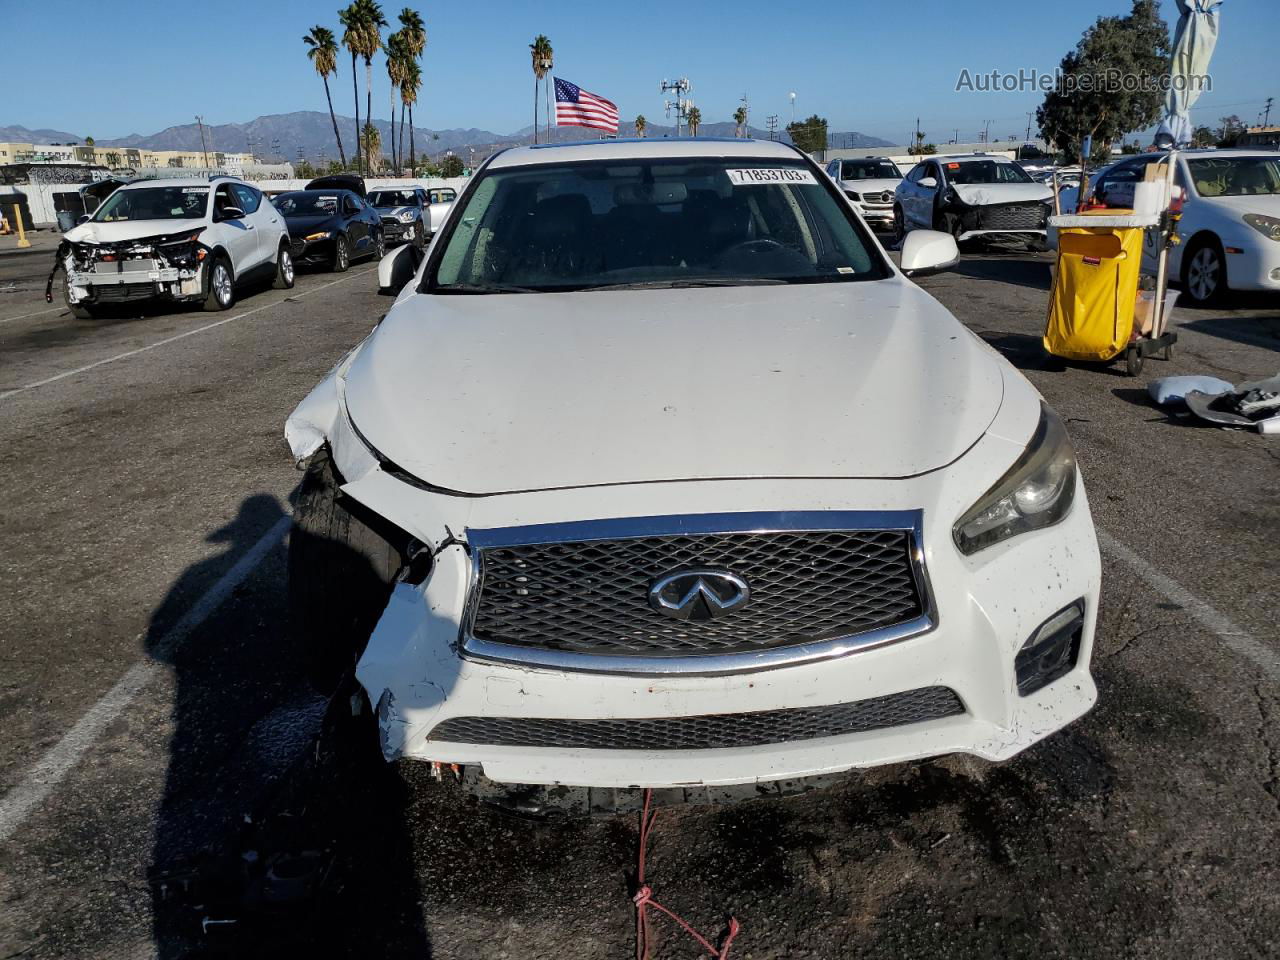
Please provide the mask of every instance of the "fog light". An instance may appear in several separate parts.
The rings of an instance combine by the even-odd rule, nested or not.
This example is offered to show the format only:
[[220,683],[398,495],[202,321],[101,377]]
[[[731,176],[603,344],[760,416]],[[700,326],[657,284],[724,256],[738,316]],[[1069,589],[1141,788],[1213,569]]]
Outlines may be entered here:
[[1280,282],[1280,266],[1271,270],[1270,274],[1270,278],[1274,281]]
[[1070,672],[1075,666],[1078,660],[1084,625],[1084,602],[1080,600],[1060,611],[1044,622],[1023,645],[1014,660],[1018,691],[1022,697],[1039,690]]

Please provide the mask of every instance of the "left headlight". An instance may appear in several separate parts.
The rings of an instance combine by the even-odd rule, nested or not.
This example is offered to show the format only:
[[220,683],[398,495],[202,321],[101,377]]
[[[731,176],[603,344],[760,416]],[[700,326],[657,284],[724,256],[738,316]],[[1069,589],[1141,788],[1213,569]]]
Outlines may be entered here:
[[1280,242],[1280,218],[1250,213],[1243,216],[1245,222],[1271,240]]
[[403,223],[411,223],[415,220],[417,215],[414,211],[403,211],[398,215],[398,219]]
[[1006,474],[998,481],[958,520],[953,529],[954,540],[962,553],[970,555],[1008,538],[1055,524],[1065,517],[1073,501],[1076,481],[1076,458],[1062,420],[1042,403],[1040,423],[1028,446]]

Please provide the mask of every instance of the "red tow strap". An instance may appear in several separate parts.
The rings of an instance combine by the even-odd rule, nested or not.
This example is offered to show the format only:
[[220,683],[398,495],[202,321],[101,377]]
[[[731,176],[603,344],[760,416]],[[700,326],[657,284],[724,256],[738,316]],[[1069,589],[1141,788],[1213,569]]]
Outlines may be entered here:
[[636,960],[650,960],[650,934],[646,909],[651,906],[675,921],[716,960],[728,960],[731,945],[740,930],[740,923],[730,915],[727,931],[722,946],[718,948],[682,918],[653,898],[651,888],[645,883],[645,864],[648,839],[658,812],[652,809],[651,789],[645,789],[640,823],[637,880],[637,891],[633,898],[636,908]]

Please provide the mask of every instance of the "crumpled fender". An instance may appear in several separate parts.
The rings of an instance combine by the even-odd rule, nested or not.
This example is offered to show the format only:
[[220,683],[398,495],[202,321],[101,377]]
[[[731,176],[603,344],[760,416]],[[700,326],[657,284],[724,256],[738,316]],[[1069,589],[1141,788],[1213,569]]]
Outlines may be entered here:
[[347,482],[355,481],[377,466],[377,460],[355,433],[345,411],[345,375],[350,365],[366,342],[368,338],[349,350],[298,405],[286,420],[284,434],[297,465],[301,465],[327,442],[339,473]]

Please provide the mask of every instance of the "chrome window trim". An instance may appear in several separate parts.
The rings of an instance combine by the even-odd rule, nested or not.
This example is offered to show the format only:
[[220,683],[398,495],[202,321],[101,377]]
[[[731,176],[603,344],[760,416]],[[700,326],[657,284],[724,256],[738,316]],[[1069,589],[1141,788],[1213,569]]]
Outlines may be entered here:
[[[780,668],[836,658],[927,634],[938,626],[938,618],[923,554],[923,511],[796,511],[699,514],[606,519],[465,530],[470,567],[466,600],[460,630],[460,652],[465,658],[485,662],[562,671],[655,676],[723,675]],[[611,656],[527,648],[480,639],[471,634],[482,583],[481,550],[549,543],[705,534],[745,534],[863,530],[903,531],[910,535],[912,568],[923,611],[921,615],[903,623],[814,642],[745,653],[681,657],[645,657]]]

